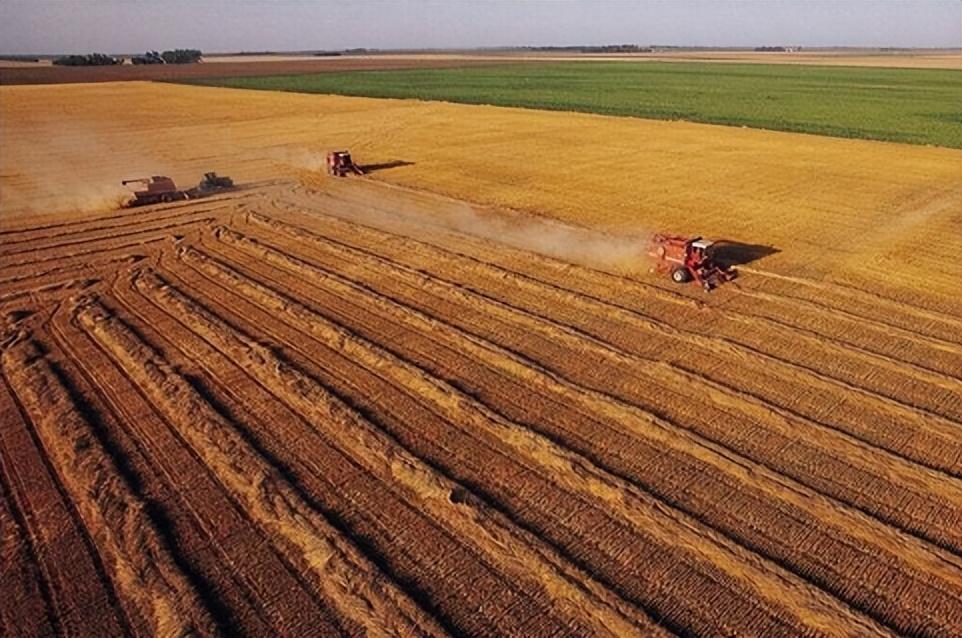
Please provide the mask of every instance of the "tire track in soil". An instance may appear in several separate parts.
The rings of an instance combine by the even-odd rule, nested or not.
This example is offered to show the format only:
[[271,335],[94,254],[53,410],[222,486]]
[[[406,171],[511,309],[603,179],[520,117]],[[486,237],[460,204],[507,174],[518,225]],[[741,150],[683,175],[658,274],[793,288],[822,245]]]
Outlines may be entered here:
[[[89,265],[106,265],[119,258],[124,257],[143,256],[158,245],[169,241],[168,237],[158,237],[139,242],[117,246],[111,249],[99,250],[77,256],[45,261],[52,261],[58,265],[40,271],[35,263],[7,267],[0,270],[6,276],[0,283],[13,282],[30,279],[32,277],[54,272],[67,272],[84,268]],[[99,260],[89,258],[91,254],[103,258]]]
[[[490,633],[502,634],[506,633],[531,632],[532,628],[524,629],[523,625],[518,625],[519,608],[532,608],[532,602],[523,600],[528,596],[525,592],[533,588],[519,586],[515,581],[506,581],[495,585],[495,589],[488,589],[482,604],[486,616],[503,616],[496,626],[477,625],[477,619],[463,617],[473,615],[474,605],[466,605],[463,599],[448,601],[448,604],[461,605],[462,609],[457,611],[461,616],[460,620],[451,622],[460,627],[474,625],[475,629],[466,629],[468,633],[475,634],[481,629],[485,634]],[[306,466],[303,473],[305,479],[310,479],[310,474],[319,466],[325,468],[324,474],[330,475],[335,464],[330,457],[317,458],[318,450],[331,446],[324,437],[330,437],[326,429],[320,430],[309,424],[319,421],[290,412],[290,419],[304,424],[307,428],[290,435],[294,440],[300,441],[301,445],[293,447],[298,451],[293,451],[289,440],[278,441],[279,453],[285,456],[299,456],[308,459],[298,462]],[[441,534],[441,538],[431,538],[432,534],[412,535],[410,531],[400,536],[411,538],[410,548],[425,544],[433,547],[439,542],[450,544],[452,540],[461,543],[468,541],[475,543],[475,538],[502,538],[501,543],[507,543],[504,539],[509,537],[504,531],[494,533],[470,529],[466,531],[448,525],[434,530],[434,535]],[[663,633],[662,629],[654,626],[649,619],[628,607],[593,583],[588,575],[583,573],[571,573],[570,568],[560,565],[567,578],[573,582],[587,583],[597,596],[608,600],[607,604],[620,609],[622,613],[632,618],[632,622],[643,627],[646,635]],[[449,550],[443,555],[426,558],[450,564],[453,558],[457,558],[457,569],[447,568],[448,573],[433,576],[443,582],[457,574],[456,580],[450,582],[455,588],[463,587],[456,582],[468,576],[472,572],[466,562],[471,559],[457,552],[453,552]],[[285,402],[277,396],[278,389],[257,385],[260,383],[253,377],[241,378],[235,373],[209,371],[210,376],[220,378],[226,374],[231,380],[231,387],[256,386],[255,390],[267,394],[267,401],[275,401],[274,405],[271,409],[272,414],[277,408],[275,402],[280,401],[283,406]],[[236,365],[236,359],[227,357],[211,345],[209,341],[195,333],[191,333],[194,349],[184,355],[194,359],[201,358],[205,361],[218,358],[230,361],[230,365]],[[377,493],[393,492],[391,477],[377,479],[375,474],[371,474],[372,478],[376,478],[376,486],[369,487],[367,491]],[[384,503],[372,502],[367,509],[370,511],[391,512],[391,519],[404,520],[403,511],[400,516],[396,508],[386,507]],[[152,320],[158,325],[169,325],[170,320],[177,322],[177,326],[170,329],[176,333],[190,328],[169,314],[166,323],[162,317],[152,316]],[[343,480],[332,478],[335,484],[335,491],[350,491],[354,499],[359,498],[361,493],[355,488],[348,488],[342,485]],[[398,552],[393,546],[400,539],[396,531],[387,535],[385,550],[389,552]],[[352,448],[346,447],[341,453],[343,460],[356,459],[362,454],[352,452]],[[410,505],[406,505],[412,512],[424,509],[423,501],[415,499]],[[483,563],[496,563],[500,549],[494,550],[496,555],[484,558]],[[605,626],[617,626],[625,623],[616,619],[608,619]],[[536,614],[532,614],[530,609],[523,614],[533,622],[539,622]],[[435,589],[434,582],[418,583],[419,588]],[[271,425],[271,429],[290,429],[290,423]],[[476,575],[469,578],[469,582],[477,585],[484,581]],[[535,537],[528,537],[527,542],[535,546],[541,545]],[[591,614],[605,618],[611,614],[596,611]],[[456,507],[463,504],[448,496],[448,500]],[[450,494],[460,494],[459,488],[454,487]],[[180,349],[184,347],[184,341],[181,337],[178,341]],[[476,597],[478,593],[470,594],[464,591],[463,596]],[[501,606],[496,605],[498,597],[505,600]],[[504,598],[507,591],[513,591],[510,597]],[[318,441],[314,444],[308,446],[307,441]],[[335,441],[331,449],[335,450],[338,445]],[[424,550],[419,548],[417,554],[423,554]],[[516,570],[519,568],[509,566],[509,570]],[[444,588],[435,591],[437,596]],[[257,412],[256,403],[251,407]],[[247,372],[241,372],[240,376],[246,376]],[[456,556],[447,556],[448,551]],[[245,393],[250,393],[250,389],[245,389]],[[486,516],[491,517],[492,513],[488,512]],[[409,526],[401,524],[402,529]],[[159,310],[161,306],[153,306]],[[500,606],[501,612],[496,611]],[[351,471],[356,474],[357,469]],[[518,564],[525,564],[523,560]],[[157,303],[151,300],[152,305]],[[526,553],[522,551],[516,553]]]
[[[755,365],[764,364],[769,375],[773,369],[781,369],[812,381],[879,401],[890,409],[914,414],[918,420],[936,421],[952,432],[962,425],[962,394],[939,392],[925,386],[926,392],[918,392],[917,379],[910,378],[898,383],[879,377],[874,366],[852,369],[852,363],[837,356],[811,361],[812,351],[793,347],[797,335],[791,333],[779,348],[770,346],[780,334],[777,330],[766,330],[765,339],[752,341],[753,332],[723,322],[725,310],[713,312],[710,331],[706,331],[704,316],[692,323],[698,330],[675,326],[669,320],[673,313],[667,311],[662,318],[606,302],[593,295],[575,292],[566,287],[549,284],[525,272],[514,271],[483,256],[479,258],[458,251],[456,245],[471,241],[464,236],[445,235],[446,243],[444,247],[409,238],[386,242],[387,233],[328,216],[324,221],[326,234],[334,234],[350,247],[390,258],[418,270],[478,292],[500,291],[502,296],[510,293],[525,301],[511,301],[512,305],[521,304],[529,308],[537,307],[537,300],[555,299],[557,303],[544,305],[544,313],[561,313],[567,322],[602,339],[621,334],[625,336],[624,330],[638,330],[720,355],[739,356]],[[248,214],[252,222],[280,227],[297,228],[255,213]],[[657,354],[671,360],[675,351],[687,349],[672,347]],[[358,229],[379,239],[363,244]],[[636,339],[628,339],[625,347],[636,347]],[[617,324],[604,332],[605,323]],[[916,404],[921,396],[926,404]],[[849,367],[835,369],[844,363]]]
[[[102,211],[94,213],[79,219],[68,219],[60,222],[44,224],[32,224],[28,223],[19,227],[9,227],[5,229],[0,229],[0,238],[21,235],[36,235],[40,237],[46,236],[52,232],[57,235],[57,229],[67,229],[82,226],[100,227],[115,220],[121,222],[116,226],[121,226],[130,221],[143,217],[149,217],[156,218],[158,212],[162,215],[170,210],[175,215],[180,214],[180,209],[189,209],[210,203],[225,202],[225,207],[216,206],[211,209],[227,208],[232,205],[243,206],[243,201],[255,195],[245,195],[215,198],[205,198],[201,201],[189,200],[185,203],[119,209],[106,214]],[[11,218],[1,220],[8,226]]]
[[21,406],[8,381],[4,365],[0,364],[0,409],[0,460],[5,481],[10,487],[12,495],[11,505],[21,511],[34,559],[42,578],[41,589],[53,614],[50,619],[57,635],[80,636],[93,632],[99,635],[131,635],[126,618],[108,581],[98,555],[73,503],[69,498],[38,439],[25,409]]
[[295,491],[277,469],[272,466],[163,359],[96,301],[89,300],[77,307],[76,317],[85,330],[100,342],[161,409],[170,415],[170,421],[218,476],[222,483],[259,523],[309,567],[315,584],[347,625],[373,636],[405,634],[443,635],[443,630],[399,589],[384,578],[372,564]]
[[168,522],[177,545],[190,557],[191,567],[208,585],[226,625],[248,635],[292,633],[296,635],[321,630],[334,636],[338,631],[312,589],[272,549],[271,542],[240,506],[230,499],[212,476],[210,470],[170,428],[131,380],[110,362],[107,354],[62,312],[51,323],[51,329],[63,352],[104,404],[103,416],[111,436],[124,449],[129,463],[134,466],[144,489],[173,513]]
[[[91,228],[74,230],[56,234],[48,234],[48,231],[42,231],[35,237],[4,239],[0,247],[0,258],[12,255],[40,252],[78,243],[88,243],[110,238],[115,236],[119,228],[123,234],[129,235],[138,232],[148,232],[156,227],[157,223],[178,220],[178,224],[189,223],[193,218],[202,215],[209,218],[211,213],[228,209],[228,205],[221,206],[173,211],[155,211],[151,215],[140,214],[141,219],[125,219],[115,224],[105,223],[100,220],[91,224]],[[68,244],[63,241],[68,237],[73,237]],[[12,246],[16,246],[16,250],[7,250]],[[172,225],[167,223],[164,227],[168,229]],[[147,226],[138,230],[142,226]]]
[[[803,300],[831,312],[853,312],[853,305],[863,310],[855,316],[860,320],[906,331],[913,334],[934,339],[958,351],[962,346],[962,317],[908,305],[837,284],[787,276],[741,264],[740,272],[761,275],[763,279],[751,279],[751,291],[763,290],[791,301]],[[389,230],[411,239],[420,239],[425,236],[423,223],[414,231],[400,223],[393,223],[397,210],[354,190],[318,191],[298,185],[286,191],[273,193],[263,204],[259,202],[256,211],[263,212],[275,211],[302,217],[305,211],[346,221],[369,220],[373,210],[379,225],[390,219]],[[430,242],[448,248],[448,240],[467,241],[487,256],[495,246],[500,261],[518,257],[526,267],[543,266],[560,274],[562,286],[570,274],[577,274],[579,279],[586,275],[603,277],[605,284],[630,282],[629,296],[636,296],[639,288],[651,294],[679,303],[701,307],[701,292],[682,292],[675,285],[610,273],[463,234],[445,228],[442,223],[430,228],[434,236],[444,238],[444,242]],[[818,289],[817,295],[803,298],[796,293],[805,287]],[[417,196],[425,194],[392,187],[408,196]],[[935,334],[917,332],[922,327],[931,327]],[[744,279],[736,284],[739,289],[747,289]],[[880,302],[886,306],[885,314],[878,312]],[[935,325],[918,321],[927,316]],[[606,285],[594,286],[593,290],[605,290]],[[832,296],[832,290],[837,293],[841,301]],[[902,314],[913,315],[910,319]]]
[[[15,502],[12,487],[6,477],[7,470],[0,450],[0,592],[4,593],[0,605],[0,634],[10,636],[29,635],[36,636],[57,634],[57,618],[49,583],[45,578],[38,554],[38,550],[30,536],[27,521]],[[19,415],[7,394],[9,390],[4,379],[0,388],[0,413],[3,419],[18,419]],[[0,434],[0,445],[4,441]],[[5,431],[7,426],[0,426]]]
[[[266,387],[279,386],[294,392],[274,392],[276,397],[310,422],[334,420],[336,425],[324,431],[357,433],[358,440],[348,438],[334,441],[355,459],[363,459],[369,471],[378,473],[385,484],[398,483],[403,485],[413,505],[421,507],[454,535],[476,544],[475,549],[500,570],[511,575],[521,592],[534,587],[555,606],[553,614],[566,619],[567,623],[591,622],[592,632],[608,633],[607,626],[625,626],[624,613],[635,617],[631,623],[640,622],[636,612],[625,611],[617,598],[556,555],[536,537],[520,534],[514,525],[436,468],[436,464],[427,464],[399,443],[392,434],[376,424],[297,366],[269,350],[261,356],[273,362],[266,370],[245,358],[243,367]],[[220,342],[210,335],[228,334],[225,330],[212,328],[224,321],[159,277],[152,285],[142,278],[138,282],[144,292],[196,332],[203,331],[205,338],[227,356],[236,360],[242,356],[238,344],[257,349],[257,342],[247,335],[248,327],[231,326],[229,334],[236,340],[231,351],[224,348],[232,342]],[[358,394],[373,395],[383,400],[390,387],[382,383],[372,386],[353,362],[344,358],[350,369],[339,373]],[[407,427],[424,427],[423,419],[436,417],[420,408],[406,414]],[[218,287],[202,279],[196,284],[209,293]],[[181,302],[191,309],[189,316],[172,305]],[[411,396],[393,395],[402,402],[410,403]],[[451,436],[438,433],[438,441],[450,441]],[[234,307],[218,300],[217,305],[224,309]],[[284,373],[278,378],[271,377],[276,369]],[[163,304],[164,296],[175,299]],[[584,626],[576,634],[590,629]],[[384,459],[391,461],[385,469]]]
[[[580,335],[573,335],[539,318],[524,317],[525,311],[450,285],[441,284],[418,272],[407,272],[402,263],[386,262],[377,265],[366,281],[381,282],[384,278],[408,280],[410,291],[401,301],[439,318],[449,318],[462,329],[501,344],[586,387],[609,394],[659,414],[733,450],[796,479],[818,491],[833,496],[905,530],[960,553],[962,548],[960,507],[950,505],[934,495],[945,492],[945,479],[868,448],[858,441],[764,403],[730,388],[717,386],[707,397],[690,395],[692,383],[712,387],[709,379],[679,375],[679,371],[615,351],[604,344],[579,344]],[[314,259],[327,260],[326,266],[364,281],[363,253],[348,260],[337,244],[322,243],[324,251],[308,251]],[[264,242],[254,253],[257,259],[291,261]],[[593,350],[598,352],[588,364],[591,374],[585,375],[583,362],[571,362],[570,353],[574,347],[584,356]],[[657,391],[649,391],[647,384],[627,383],[626,379],[644,378],[657,385]],[[891,480],[874,469],[880,466],[895,470],[898,481]],[[679,411],[677,405],[695,405],[708,399],[703,408]],[[720,411],[729,422],[722,427],[712,415]],[[746,422],[741,428],[733,431],[731,418]],[[221,241],[229,240],[231,231],[219,233]],[[765,437],[759,438],[758,427],[766,428]],[[623,361],[634,364],[619,372]],[[302,268],[307,275],[315,276],[310,267]],[[852,480],[840,481],[839,476],[851,476]],[[732,409],[740,410],[745,416],[731,413]],[[917,511],[926,515],[917,521]],[[520,321],[519,329],[509,326]]]
[[[848,311],[869,320],[880,321],[882,316],[897,326],[911,331],[923,327],[930,329],[937,337],[962,346],[958,336],[962,333],[962,318],[936,310],[911,305],[879,294],[843,284],[790,276],[745,266],[741,266],[744,272],[763,277],[773,283],[777,294],[791,298],[799,298]],[[857,306],[862,312],[856,314],[852,306]],[[878,311],[884,306],[884,315]]]
[[100,441],[41,350],[27,334],[20,334],[4,348],[2,359],[4,373],[33,422],[47,452],[62,474],[64,486],[72,497],[109,571],[134,631],[166,636],[209,635],[216,633],[216,626],[190,582],[180,570],[147,515],[144,504],[121,476],[111,454]]
[[[457,410],[458,418],[463,420],[474,411],[478,411],[471,419],[479,429],[493,431],[494,435],[491,439],[510,442],[513,447],[510,454],[501,453],[501,458],[507,459],[513,456],[528,457],[527,463],[549,467],[556,479],[564,478],[564,489],[580,491],[586,505],[596,498],[601,498],[608,506],[624,511],[626,502],[634,503],[624,514],[632,525],[640,525],[639,514],[633,513],[633,507],[638,507],[640,502],[650,503],[647,507],[651,507],[650,501],[631,486],[598,472],[582,459],[572,456],[569,452],[559,449],[549,442],[526,430],[519,430],[515,424],[500,422],[496,415],[484,413],[483,406],[472,406],[470,400],[465,397],[457,397],[457,393],[451,388],[444,388],[415,371],[412,380],[408,382],[416,389],[414,393],[420,396],[435,393],[435,399],[441,410],[445,410],[444,405]],[[726,564],[724,552],[729,551],[737,553],[744,550],[728,545],[712,532],[702,529],[692,521],[687,520],[683,523],[675,522],[673,534],[679,534],[678,530],[701,529],[694,536],[688,535],[685,545],[691,544],[696,547],[703,544],[707,538],[727,549],[716,549],[712,560]],[[350,348],[352,360],[363,357],[363,352],[358,347],[355,338],[348,335],[330,336],[338,345],[339,349]],[[384,353],[372,355],[368,353],[367,357],[384,357],[390,361],[378,363],[367,363],[378,369],[380,374],[387,374],[406,368],[403,364],[384,356]],[[769,565],[765,568],[754,572],[754,579],[768,579],[767,575],[773,566]],[[740,560],[756,565],[757,560],[753,555],[740,555]],[[796,581],[792,586],[796,596],[807,587]],[[190,311],[184,311],[185,316],[195,316],[204,311],[193,306]],[[562,502],[567,499],[553,497],[549,499],[539,498],[539,502]],[[743,573],[744,565],[736,569],[729,563],[729,573]],[[653,525],[660,525],[649,521],[646,525],[641,523],[641,528],[650,530]],[[457,463],[446,463],[452,467],[463,467],[464,461],[459,459]],[[793,579],[786,573],[781,573],[776,580]],[[814,596],[813,601],[822,593],[812,589],[808,594]],[[780,588],[774,581],[769,580],[769,587]],[[314,327],[321,325],[320,321],[312,318]],[[393,383],[404,383],[403,380],[394,379]],[[553,456],[568,460],[551,460]],[[567,470],[568,467],[578,467],[576,471]],[[663,511],[663,505],[660,509],[656,504],[655,511]],[[709,555],[713,553],[709,550],[701,550]],[[591,487],[578,487],[580,483]],[[717,576],[711,579],[718,583]],[[758,616],[757,608],[753,615]],[[541,530],[542,535],[549,532]],[[810,603],[817,607],[818,603]],[[502,495],[508,490],[502,490]],[[543,457],[547,451],[547,458]],[[775,614],[787,613],[783,611]],[[168,290],[168,294],[174,294]]]
[[[329,217],[323,220],[326,232],[322,235],[251,212],[248,217],[255,227],[269,228],[295,238],[322,243],[327,250],[338,250],[352,260],[368,257],[403,265],[421,277],[431,273],[437,280],[506,304],[504,296],[509,291],[523,298],[521,307],[530,313],[535,307],[540,318],[561,323],[583,334],[639,355],[668,362],[702,376],[708,375],[724,385],[729,384],[728,377],[737,374],[743,384],[755,383],[752,393],[772,392],[772,374],[784,379],[786,403],[799,398],[799,372],[808,383],[841,397],[854,393],[883,414],[878,417],[849,415],[835,409],[831,417],[846,419],[833,425],[869,443],[878,444],[879,431],[865,426],[866,420],[899,418],[903,422],[886,429],[882,434],[905,445],[917,445],[919,437],[933,436],[933,422],[938,424],[942,439],[924,449],[928,452],[950,449],[956,472],[962,473],[962,443],[955,435],[960,424],[945,417],[934,415],[842,380],[826,376],[814,370],[732,342],[718,344],[711,338],[677,329],[652,316],[597,299],[592,294],[578,293],[470,255],[464,255],[447,246],[442,248],[417,240],[393,239],[384,232]],[[684,346],[693,339],[700,347],[704,359],[706,350],[722,361],[709,364],[693,357],[678,358],[675,351],[689,352],[686,347],[664,346],[679,341]],[[820,393],[806,417],[819,421],[827,410]],[[581,313],[565,312],[568,306],[592,303],[595,309]],[[735,371],[730,375],[720,375],[713,369],[726,363]],[[478,267],[486,276],[466,272],[463,261]],[[604,328],[614,314],[623,317],[620,326]],[[553,295],[559,303],[549,305],[539,302],[545,295]],[[506,280],[526,289],[527,294],[504,286]],[[745,366],[758,366],[757,374],[745,374]],[[641,339],[633,332],[640,329],[648,333]],[[914,426],[912,438],[905,435],[906,428]],[[361,236],[366,234],[376,239],[366,241]],[[901,454],[905,451],[888,447],[890,451]],[[530,254],[530,261],[538,262],[538,257]],[[851,407],[850,397],[846,397],[847,407]]]
[[[9,254],[0,258],[0,270],[5,270],[11,267],[41,264],[48,262],[59,262],[66,258],[75,258],[90,255],[96,255],[114,249],[124,247],[138,247],[152,239],[156,239],[158,234],[165,239],[175,230],[179,233],[185,233],[200,226],[217,222],[219,218],[207,216],[188,222],[161,227],[156,227],[149,230],[129,233],[117,233],[108,238],[98,240],[92,249],[64,253],[59,250],[62,246],[50,247],[42,252],[42,256],[35,259],[29,259],[17,258],[17,254]],[[139,237],[137,241],[129,241],[134,237]],[[80,244],[93,242],[77,242]]]
[[[813,510],[810,504],[815,495],[777,475],[768,477],[768,483],[755,478],[766,470],[747,461],[731,461],[725,452],[714,453],[709,443],[678,435],[675,426],[554,379],[539,371],[519,369],[516,361],[498,361],[506,356],[473,341],[470,336],[426,318],[411,308],[397,306],[386,313],[380,331],[381,343],[404,343],[404,350],[394,355],[410,357],[420,354],[426,346],[416,343],[430,333],[429,350],[437,351],[438,340],[445,340],[445,358],[431,368],[437,377],[440,366],[448,381],[472,395],[483,394],[503,376],[515,377],[496,407],[503,412],[515,412],[514,416],[573,448],[590,453],[594,462],[613,463],[629,479],[755,550],[807,577],[857,607],[872,609],[876,618],[886,618],[903,631],[912,632],[913,623],[931,613],[933,597],[943,601],[938,618],[962,617],[958,591],[961,584],[957,566],[923,548],[913,566],[900,563],[908,551],[907,538],[891,534],[876,523],[852,514],[839,518],[834,501],[826,500]],[[335,313],[344,326],[369,320],[389,302],[370,293],[345,308],[343,298],[359,291],[313,274],[309,277],[284,279],[300,300],[310,299],[319,305],[311,312]],[[241,253],[219,256],[230,263],[212,261],[190,248],[184,248],[182,258],[216,278],[218,263],[232,269],[257,270],[263,285],[264,268]],[[716,484],[716,495],[695,495],[674,479],[657,484],[662,475],[650,469],[663,465],[666,478],[673,473],[698,477],[698,483]],[[926,609],[913,604],[892,616],[891,609],[909,605],[902,592],[927,590],[932,574],[942,572],[946,580],[929,595]],[[551,409],[530,401],[517,410],[520,392],[535,392],[547,386],[553,396]],[[257,295],[251,284],[225,274],[220,278],[225,288],[244,293],[249,300]],[[291,297],[279,297],[265,310],[283,317],[298,306]],[[486,388],[477,386],[469,374],[481,365],[490,365],[493,379]],[[332,293],[321,301],[300,282],[307,282],[314,290],[323,280]],[[752,512],[753,526],[746,532],[742,522],[728,512]],[[839,570],[838,564],[867,566],[851,577]],[[784,542],[794,535],[804,537],[805,552]],[[584,411],[574,416],[565,404],[579,403]],[[406,324],[416,324],[410,336],[397,329]],[[672,432],[651,437],[651,426]],[[691,456],[692,447],[709,447],[701,455]],[[620,443],[594,444],[614,436]],[[614,426],[591,421],[608,417]],[[925,620],[927,626],[938,627],[938,619]],[[755,519],[755,510],[770,512]],[[715,478],[718,474],[728,475],[727,482]],[[464,352],[464,362],[451,362]],[[820,562],[817,557],[829,555],[833,558]],[[782,501],[781,507],[770,504],[773,499]],[[869,579],[867,573],[874,571],[878,577]],[[758,536],[773,529],[770,536]]]
[[167,236],[177,229],[182,228],[189,228],[206,223],[212,223],[218,220],[218,217],[210,215],[205,213],[189,214],[188,220],[160,225],[153,225],[152,220],[148,220],[146,228],[132,228],[126,227],[123,232],[110,232],[89,238],[80,238],[51,244],[35,248],[31,247],[16,251],[11,251],[0,255],[0,269],[13,265],[42,262],[50,259],[28,260],[23,259],[23,255],[52,254],[56,256],[70,248],[86,244],[103,245],[118,241],[128,240],[133,237],[142,236],[149,237],[157,235]]
[[6,287],[20,282],[41,280],[46,277],[59,276],[65,273],[74,273],[75,278],[77,272],[90,272],[92,278],[94,272],[99,272],[105,269],[112,270],[119,269],[122,264],[130,265],[145,258],[144,254],[132,254],[126,250],[122,250],[115,256],[111,256],[105,259],[91,261],[87,260],[80,264],[55,267],[47,270],[38,271],[34,269],[26,274],[15,275],[0,279],[0,286],[4,286],[5,291],[10,289]]

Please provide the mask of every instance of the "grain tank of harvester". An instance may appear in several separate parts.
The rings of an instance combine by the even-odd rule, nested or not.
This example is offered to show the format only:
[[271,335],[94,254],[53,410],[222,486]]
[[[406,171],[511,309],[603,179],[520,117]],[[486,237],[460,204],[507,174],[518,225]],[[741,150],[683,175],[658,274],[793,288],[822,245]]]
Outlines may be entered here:
[[349,151],[333,151],[328,153],[326,157],[327,174],[334,176],[343,177],[350,173],[360,175],[364,175],[364,171],[356,164],[353,161]]
[[650,240],[648,253],[655,261],[655,271],[662,273],[669,273],[673,281],[677,283],[697,282],[708,292],[722,283],[734,279],[737,273],[732,269],[716,262],[713,255],[714,242],[698,237],[690,238],[682,236],[659,234],[654,234]]

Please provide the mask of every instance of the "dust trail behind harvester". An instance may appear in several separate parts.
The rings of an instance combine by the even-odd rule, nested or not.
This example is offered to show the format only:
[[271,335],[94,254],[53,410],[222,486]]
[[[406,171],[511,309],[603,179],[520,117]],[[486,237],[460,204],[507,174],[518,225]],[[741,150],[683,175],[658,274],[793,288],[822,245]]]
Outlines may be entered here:
[[[335,214],[349,220],[397,232],[419,240],[419,230],[427,226],[435,230],[439,228],[486,239],[497,243],[578,264],[619,273],[636,272],[647,269],[646,248],[650,233],[639,228],[622,231],[615,235],[600,229],[581,227],[518,211],[494,209],[438,196],[431,196],[424,206],[397,209],[396,199],[384,196],[382,189],[404,188],[382,183],[364,183],[353,181],[349,188],[337,193],[336,197],[346,196],[355,205],[331,207]],[[418,192],[422,199],[427,194]]]
[[584,265],[625,272],[637,270],[645,266],[642,259],[648,234],[638,230],[616,236],[597,229],[574,226],[557,221],[516,212],[506,213],[491,211],[480,211],[466,204],[456,204],[443,216],[432,221],[443,227],[463,233],[488,239],[517,248]]

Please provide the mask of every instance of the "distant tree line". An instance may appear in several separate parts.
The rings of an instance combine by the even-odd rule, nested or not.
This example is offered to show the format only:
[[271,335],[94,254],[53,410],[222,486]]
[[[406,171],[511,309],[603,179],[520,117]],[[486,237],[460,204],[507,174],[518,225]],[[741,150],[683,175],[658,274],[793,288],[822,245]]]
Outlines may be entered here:
[[[131,63],[135,65],[150,64],[182,64],[199,62],[202,57],[202,51],[194,49],[175,49],[161,52],[155,51],[148,51],[143,55],[131,57]],[[100,53],[95,53],[86,55],[67,55],[59,57],[53,60],[53,64],[64,66],[100,66],[121,65],[125,61],[123,57],[115,57]]]
[[801,49],[801,47],[768,46],[761,46],[753,48],[755,52],[793,52],[797,51]]
[[633,44],[619,44],[615,45],[589,46],[582,45],[580,46],[550,46],[528,47],[521,47],[522,49],[534,51],[553,52],[601,53],[650,53],[654,50],[650,47],[644,47]]
[[136,65],[145,64],[183,64],[199,62],[202,57],[202,51],[194,49],[177,49],[173,50],[168,50],[161,53],[157,51],[147,51],[143,56],[135,56],[131,58],[131,62]]
[[100,53],[95,53],[86,55],[68,55],[59,57],[53,60],[53,65],[70,66],[103,66],[118,65],[123,63],[123,58],[118,58]]

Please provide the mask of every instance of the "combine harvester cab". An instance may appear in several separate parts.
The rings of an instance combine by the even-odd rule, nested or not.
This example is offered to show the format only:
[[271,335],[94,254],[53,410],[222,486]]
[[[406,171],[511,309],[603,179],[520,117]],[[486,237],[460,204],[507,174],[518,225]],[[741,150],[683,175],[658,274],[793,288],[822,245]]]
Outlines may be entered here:
[[350,152],[346,151],[334,151],[327,154],[326,161],[327,171],[330,176],[343,177],[351,173],[359,175],[364,175],[364,171],[359,166],[353,162]]
[[651,238],[648,253],[655,261],[654,271],[661,273],[669,273],[673,281],[677,283],[697,282],[707,292],[721,284],[735,278],[737,274],[732,268],[720,265],[713,258],[713,242],[699,237],[689,238],[682,236],[656,234]]

